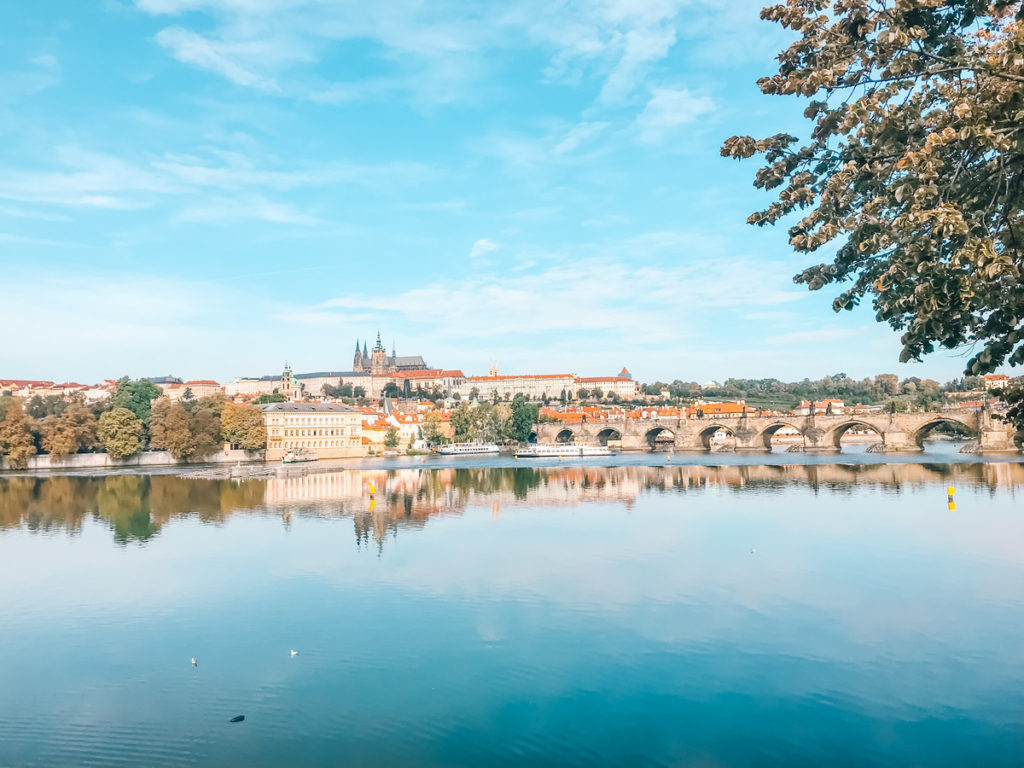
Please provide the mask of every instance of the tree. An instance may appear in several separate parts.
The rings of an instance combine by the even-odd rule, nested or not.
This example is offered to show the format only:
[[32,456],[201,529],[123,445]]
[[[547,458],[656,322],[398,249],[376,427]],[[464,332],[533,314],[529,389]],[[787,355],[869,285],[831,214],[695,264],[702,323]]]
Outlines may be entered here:
[[263,414],[262,410],[255,406],[226,403],[223,408],[221,415],[221,435],[226,442],[246,450],[259,450],[265,448],[267,438]]
[[271,394],[265,394],[261,395],[254,400],[255,405],[272,403],[285,402],[288,400],[285,396],[275,392]]
[[451,424],[453,431],[455,442],[464,442],[470,440],[475,436],[474,431],[474,420],[472,412],[467,402],[463,402],[451,412]]
[[476,387],[472,387],[469,396],[469,400],[474,401],[479,400],[479,389]]
[[118,380],[115,392],[110,399],[109,404],[111,409],[125,408],[132,412],[139,420],[144,422],[148,421],[152,401],[161,396],[162,392],[159,388],[147,379],[132,380],[126,376]]
[[384,387],[382,391],[382,396],[394,399],[401,397],[401,391],[396,383],[392,382],[388,382]]
[[150,447],[159,450],[165,450],[178,460],[186,458],[193,449],[189,413],[180,402],[171,403],[167,398],[160,398],[153,404],[150,422]]
[[533,426],[537,423],[539,410],[539,406],[529,402],[525,396],[517,395],[513,400],[511,406],[511,437],[521,442],[528,442]]
[[67,405],[62,414],[49,424],[44,434],[42,446],[53,459],[60,459],[70,454],[95,448],[97,444],[97,420],[90,408],[80,401],[72,401]]
[[67,405],[64,399],[59,395],[51,395],[44,397],[35,394],[26,404],[25,411],[31,418],[39,420],[49,416],[58,416],[62,414]]
[[1019,0],[936,0],[870,4],[864,0],[846,0],[825,13],[825,1],[788,0],[764,9],[760,15],[798,33],[799,38],[781,55],[779,73],[758,81],[763,93],[811,98],[804,115],[816,122],[809,141],[800,147],[797,137],[782,133],[763,139],[732,137],[725,142],[721,154],[740,159],[763,153],[766,164],[756,175],[755,186],[768,190],[782,187],[775,202],[748,219],[755,225],[774,224],[795,211],[802,216],[789,230],[789,241],[796,251],[810,254],[828,245],[835,252],[830,261],[807,268],[794,279],[812,289],[850,282],[833,303],[834,310],[851,309],[870,295],[878,319],[903,332],[901,362],[919,358],[940,346],[951,348],[974,344],[977,350],[966,366],[968,374],[988,373],[1001,364],[1024,365],[1024,153],[1022,107],[1024,96],[1024,8]]
[[442,428],[442,421],[440,413],[436,411],[430,411],[424,417],[421,428],[423,437],[428,444],[435,445],[440,443],[443,437]]
[[37,452],[31,432],[32,418],[25,412],[20,401],[16,399],[11,399],[7,406],[3,420],[0,424],[0,455],[6,454],[9,467],[13,469],[27,469],[29,459]]
[[[208,405],[196,408],[190,413],[189,426],[192,438],[192,446],[186,457],[190,460],[200,460],[217,451],[222,446],[221,433],[222,429],[220,416],[218,410]],[[207,399],[203,398],[200,402]]]
[[590,391],[585,388],[580,388],[578,391],[578,396],[580,400],[584,400],[590,397]]
[[137,415],[128,408],[118,407],[104,413],[100,416],[97,428],[97,435],[101,444],[106,452],[113,458],[122,459],[134,455],[140,451],[142,446],[141,439],[143,432],[143,422]]
[[360,386],[355,386],[353,389],[353,396],[356,398],[366,398],[366,391],[364,387]]
[[187,405],[181,402],[171,403],[164,397],[154,404],[150,423],[151,447],[167,451],[177,460],[201,460],[220,448],[222,427],[219,412],[228,405],[218,398],[202,398]]
[[398,446],[399,442],[399,433],[396,427],[389,427],[386,432],[384,440],[384,445],[389,448],[394,448]]

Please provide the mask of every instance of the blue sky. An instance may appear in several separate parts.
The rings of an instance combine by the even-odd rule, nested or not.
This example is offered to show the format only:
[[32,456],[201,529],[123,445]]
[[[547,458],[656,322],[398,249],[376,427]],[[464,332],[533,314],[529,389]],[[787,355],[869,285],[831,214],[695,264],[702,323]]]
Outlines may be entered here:
[[719,158],[721,140],[736,133],[804,132],[799,101],[761,96],[755,85],[787,38],[758,18],[759,1],[659,0],[350,3],[331,0],[58,0],[0,4],[0,304],[7,327],[0,376],[93,380],[125,374],[229,378],[279,371],[286,357],[298,370],[348,369],[355,338],[382,336],[402,354],[423,354],[430,364],[482,374],[493,359],[504,372],[615,373],[625,364],[642,380],[770,376],[793,379],[843,371],[856,377],[887,371],[946,379],[959,375],[965,357],[942,353],[921,364],[898,366],[899,339],[867,310],[834,315],[829,292],[809,293],[790,278],[807,261],[788,250],[784,229],[755,229],[744,218],[769,199],[750,185],[757,165]]

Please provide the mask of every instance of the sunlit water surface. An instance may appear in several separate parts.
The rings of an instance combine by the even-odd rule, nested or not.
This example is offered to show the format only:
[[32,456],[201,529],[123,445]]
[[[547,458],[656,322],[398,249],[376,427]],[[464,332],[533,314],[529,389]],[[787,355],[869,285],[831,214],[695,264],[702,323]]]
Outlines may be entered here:
[[[0,766],[669,765],[730,766],[1020,766],[1024,761],[1024,466],[1014,463],[686,466],[654,465],[650,458],[617,466],[366,468],[237,481],[156,475],[5,477],[0,484]],[[949,484],[956,487],[955,510],[946,503]]]

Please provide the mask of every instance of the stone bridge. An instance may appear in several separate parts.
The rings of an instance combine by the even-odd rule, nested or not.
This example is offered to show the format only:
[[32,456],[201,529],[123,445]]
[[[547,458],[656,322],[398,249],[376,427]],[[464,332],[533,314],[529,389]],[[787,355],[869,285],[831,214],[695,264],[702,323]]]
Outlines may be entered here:
[[997,419],[986,409],[977,408],[936,412],[854,415],[763,416],[599,420],[580,423],[544,423],[534,426],[533,431],[538,443],[572,442],[583,445],[603,445],[616,441],[623,450],[666,450],[697,452],[713,450],[716,433],[723,432],[732,437],[736,452],[769,452],[774,434],[782,427],[791,427],[800,434],[792,443],[808,452],[839,452],[842,436],[851,430],[872,430],[879,436],[880,450],[887,452],[914,452],[923,450],[923,441],[933,429],[943,423],[957,425],[978,441],[981,450],[987,452],[1018,451],[1021,445],[1021,436],[1009,425]]

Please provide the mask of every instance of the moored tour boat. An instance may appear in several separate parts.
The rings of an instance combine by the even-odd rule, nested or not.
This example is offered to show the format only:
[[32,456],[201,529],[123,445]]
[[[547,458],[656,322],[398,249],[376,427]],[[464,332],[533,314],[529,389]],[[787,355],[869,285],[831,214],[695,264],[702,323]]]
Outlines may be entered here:
[[606,446],[583,446],[567,443],[565,444],[534,444],[516,451],[514,455],[518,458],[579,457],[586,456],[610,456],[612,451]]
[[498,446],[492,443],[471,442],[469,443],[454,443],[438,446],[435,450],[440,455],[452,456],[497,454],[500,450]]
[[315,450],[304,448],[290,449],[281,459],[282,464],[309,462],[318,460],[318,456]]

